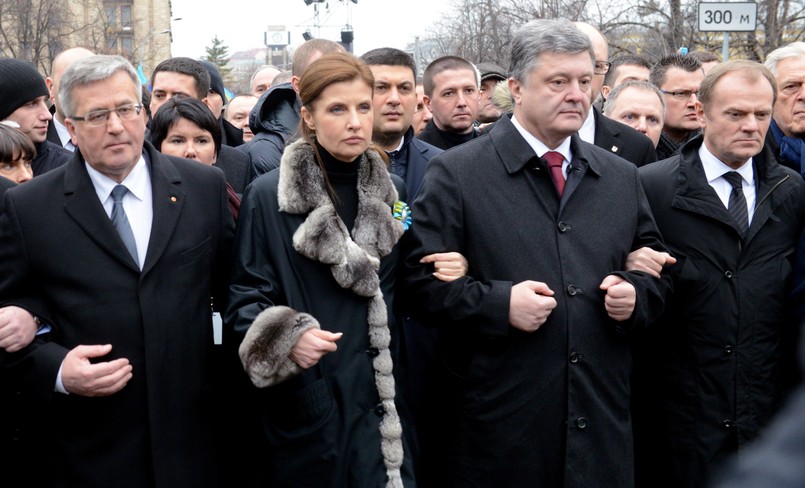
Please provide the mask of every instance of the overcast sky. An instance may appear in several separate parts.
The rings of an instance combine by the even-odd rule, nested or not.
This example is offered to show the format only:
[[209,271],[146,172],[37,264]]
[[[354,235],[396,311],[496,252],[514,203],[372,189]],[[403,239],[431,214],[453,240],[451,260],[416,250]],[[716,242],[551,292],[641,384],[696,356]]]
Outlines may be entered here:
[[[302,33],[309,29],[315,36],[314,21],[314,5],[305,5],[305,0],[172,0],[173,18],[182,18],[172,22],[173,41],[172,56],[202,57],[216,34],[229,48],[229,53],[263,46],[264,33],[269,25],[285,25],[287,30],[291,31],[291,45],[295,46],[303,42]],[[394,47],[402,49],[418,35],[424,34],[430,24],[449,8],[451,0],[358,0],[357,5],[348,0],[330,0],[318,4],[320,31],[318,37],[339,41],[342,27],[351,23],[354,33],[354,52],[358,55],[377,47]]]

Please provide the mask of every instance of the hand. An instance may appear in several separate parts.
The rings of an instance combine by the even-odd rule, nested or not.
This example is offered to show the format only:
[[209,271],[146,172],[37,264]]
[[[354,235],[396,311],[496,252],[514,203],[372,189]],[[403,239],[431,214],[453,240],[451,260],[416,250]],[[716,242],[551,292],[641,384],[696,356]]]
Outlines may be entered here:
[[613,275],[607,275],[600,285],[600,289],[606,291],[605,300],[605,308],[610,318],[620,322],[630,318],[634,310],[636,302],[636,291],[633,285],[619,276]]
[[551,312],[556,306],[556,301],[553,297],[554,293],[545,283],[533,281],[524,281],[513,286],[511,293],[509,319],[510,325],[526,332],[536,331],[540,326],[544,324]]
[[32,314],[26,310],[16,306],[8,306],[0,308],[0,347],[11,353],[18,351],[30,344],[35,337],[38,330],[38,326]]
[[664,266],[675,264],[677,260],[672,256],[665,252],[659,252],[647,247],[644,247],[630,253],[627,257],[625,271],[641,271],[660,279],[660,274]]
[[334,333],[327,331],[313,328],[305,331],[294,346],[290,354],[291,360],[304,369],[308,369],[318,363],[321,358],[326,354],[337,350],[336,342],[342,337],[343,333]]
[[445,282],[449,282],[466,275],[468,270],[468,263],[465,257],[461,254],[457,252],[449,252],[445,253],[436,253],[425,256],[420,261],[420,263],[434,263],[435,271],[432,275]]
[[61,375],[63,385],[68,393],[90,397],[109,396],[121,390],[132,377],[132,367],[127,359],[121,358],[106,362],[91,363],[89,359],[105,356],[112,350],[112,345],[80,345],[69,351],[62,364]]

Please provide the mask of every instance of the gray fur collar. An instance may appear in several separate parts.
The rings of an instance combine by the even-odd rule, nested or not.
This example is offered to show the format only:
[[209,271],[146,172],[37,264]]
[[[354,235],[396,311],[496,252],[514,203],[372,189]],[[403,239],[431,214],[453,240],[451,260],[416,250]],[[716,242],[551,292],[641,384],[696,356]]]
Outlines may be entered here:
[[[386,304],[382,294],[378,275],[380,259],[390,253],[404,231],[403,224],[392,216],[392,206],[399,196],[391,181],[385,164],[379,154],[372,150],[366,152],[358,162],[358,212],[351,235],[340,218],[326,190],[322,171],[316,163],[313,148],[303,141],[297,141],[286,148],[281,161],[278,191],[279,210],[292,214],[307,214],[307,218],[294,233],[293,240],[294,249],[305,257],[330,265],[332,274],[340,286],[360,296],[369,298],[367,314],[370,345],[380,352],[373,360],[375,385],[385,412],[380,424],[381,446],[387,477],[387,488],[403,488],[400,467],[403,461],[402,428],[395,402],[395,386],[392,357],[389,349],[391,337]],[[301,317],[286,322],[303,323]]]

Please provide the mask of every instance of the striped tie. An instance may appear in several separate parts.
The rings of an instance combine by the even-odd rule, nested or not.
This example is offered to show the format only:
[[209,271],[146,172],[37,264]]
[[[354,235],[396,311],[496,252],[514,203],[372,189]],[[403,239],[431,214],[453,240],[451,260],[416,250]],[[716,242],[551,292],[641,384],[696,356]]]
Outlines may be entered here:
[[748,227],[748,211],[747,204],[742,187],[742,179],[739,173],[731,171],[722,176],[731,184],[733,188],[728,201],[728,210],[740,229],[742,235],[745,234]]

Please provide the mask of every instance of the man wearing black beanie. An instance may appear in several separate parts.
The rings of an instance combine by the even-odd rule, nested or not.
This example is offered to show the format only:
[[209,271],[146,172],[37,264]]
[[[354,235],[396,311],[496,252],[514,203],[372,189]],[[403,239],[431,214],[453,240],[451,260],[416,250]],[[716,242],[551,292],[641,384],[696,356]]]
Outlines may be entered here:
[[32,163],[34,177],[64,164],[69,160],[71,153],[63,148],[47,141],[47,128],[52,118],[47,103],[49,92],[43,78],[31,63],[11,58],[0,58],[0,121],[5,120],[15,123],[19,128],[35,145],[37,154]]

